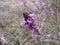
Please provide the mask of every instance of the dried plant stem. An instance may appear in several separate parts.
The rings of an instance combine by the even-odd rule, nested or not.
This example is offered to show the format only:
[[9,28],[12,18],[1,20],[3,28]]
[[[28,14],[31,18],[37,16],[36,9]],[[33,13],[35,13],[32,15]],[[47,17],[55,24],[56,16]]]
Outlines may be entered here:
[[23,45],[26,40],[30,37],[30,35],[26,37],[23,41],[23,43],[22,41],[20,45]]
[[58,30],[60,30],[59,23],[59,17],[58,12],[59,0],[56,0],[57,4],[57,20],[58,26]]

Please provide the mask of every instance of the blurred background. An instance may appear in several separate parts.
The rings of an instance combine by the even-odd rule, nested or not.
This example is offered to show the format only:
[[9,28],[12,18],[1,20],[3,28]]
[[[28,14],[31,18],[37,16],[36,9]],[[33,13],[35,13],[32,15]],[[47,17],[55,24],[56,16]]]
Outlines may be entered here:
[[[5,39],[5,42],[9,43],[7,44],[10,45],[60,45],[60,0],[24,0],[26,1],[22,0],[0,0],[0,36],[1,40],[4,40],[2,41],[3,43]],[[35,20],[40,29],[41,33],[41,35],[40,36],[36,38],[36,40],[33,38],[31,38],[30,34],[31,36],[31,31],[24,26],[23,23],[24,17],[23,16],[23,12],[25,12],[26,11],[30,11],[36,15],[35,18],[37,19]]]

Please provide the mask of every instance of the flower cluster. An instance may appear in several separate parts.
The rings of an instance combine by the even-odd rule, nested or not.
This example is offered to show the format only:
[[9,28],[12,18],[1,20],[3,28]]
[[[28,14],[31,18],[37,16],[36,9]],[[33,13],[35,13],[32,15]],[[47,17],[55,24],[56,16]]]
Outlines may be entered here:
[[[57,7],[58,9],[60,9],[60,5],[58,7],[57,6],[54,8],[54,6],[53,6],[54,4],[53,3],[48,3],[46,4],[46,2],[44,2],[44,0],[38,0],[40,4],[40,6],[35,3],[35,0],[30,0],[37,7],[38,10],[35,11],[38,12],[42,19],[41,19],[44,24],[46,23],[46,21],[49,22],[47,19],[48,16],[50,17],[50,16],[53,16],[56,15],[56,12],[55,9]],[[35,21],[35,14],[31,12],[24,12],[23,16],[24,15],[24,25],[32,31],[32,36],[40,35],[40,30],[39,30],[39,27],[37,25]],[[30,5],[28,5],[26,0],[23,0],[23,3],[25,7],[29,7]],[[45,34],[45,37],[46,39],[52,38],[52,36],[50,34]],[[60,11],[59,10],[56,11],[59,13],[57,15],[60,15]],[[58,36],[60,36],[60,32],[58,33]],[[29,8],[27,10],[29,10]],[[46,24],[49,25],[49,24]],[[47,16],[47,15],[49,15]],[[58,16],[59,17],[59,16]],[[57,18],[58,19],[58,18]],[[43,25],[43,24],[42,24]],[[44,27],[44,26],[43,26]],[[48,28],[48,27],[47,27]]]
[[40,35],[40,32],[38,27],[35,21],[35,14],[31,12],[27,12],[29,13],[26,12],[24,14],[23,12],[24,20],[24,25],[32,31],[32,36]]

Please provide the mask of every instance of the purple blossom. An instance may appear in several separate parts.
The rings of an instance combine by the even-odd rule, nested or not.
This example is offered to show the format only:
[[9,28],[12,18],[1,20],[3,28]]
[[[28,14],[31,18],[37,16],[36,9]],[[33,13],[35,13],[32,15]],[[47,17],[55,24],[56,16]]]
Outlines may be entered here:
[[31,17],[34,21],[35,19],[35,15],[31,13],[30,15],[29,13],[29,17]]
[[60,8],[60,5],[57,7]]
[[58,14],[60,15],[60,11]]
[[43,2],[41,2],[42,7],[46,7],[46,4]]
[[54,9],[53,11],[52,9],[51,14],[55,14]]
[[58,36],[60,36],[60,32],[58,32]]
[[44,9],[41,13],[42,17],[42,21],[45,21],[46,19],[46,11]]
[[41,0],[39,0],[40,3],[43,9],[44,8],[46,7],[46,3]]
[[22,0],[23,3],[26,8],[28,5],[26,1],[27,0]]
[[47,15],[52,16],[55,14],[54,10],[50,10],[52,11]]
[[34,0],[29,0],[34,3],[36,1]]
[[48,4],[48,8],[49,8],[53,5],[50,4]]
[[29,23],[24,20],[23,24],[28,28],[29,27]]
[[29,13],[27,17],[28,17],[27,20],[24,21],[24,25],[32,31],[32,34],[33,36],[40,35],[40,32],[38,27],[36,23],[35,22],[35,14],[33,13]]
[[34,17],[35,15],[32,13],[29,14],[30,17]]
[[45,10],[41,12],[42,17],[43,16],[46,15],[46,11]]
[[45,34],[45,38],[49,39],[50,38],[51,38],[50,34]]
[[40,4],[42,1],[43,0],[39,0]]

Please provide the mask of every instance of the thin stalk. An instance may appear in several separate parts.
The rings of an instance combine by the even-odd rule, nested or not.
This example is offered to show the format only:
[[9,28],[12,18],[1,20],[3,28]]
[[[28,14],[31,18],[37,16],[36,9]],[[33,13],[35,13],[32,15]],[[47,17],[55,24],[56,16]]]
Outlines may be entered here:
[[27,41],[30,36],[30,35],[26,37],[23,41],[23,43],[22,41],[20,45],[23,45],[25,41]]
[[59,23],[59,17],[58,12],[59,0],[56,0],[57,4],[57,20],[58,26],[58,30],[60,30]]

